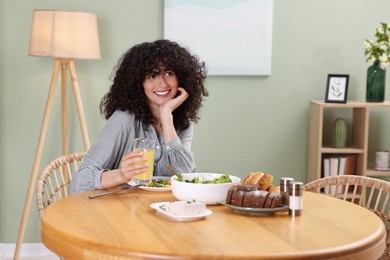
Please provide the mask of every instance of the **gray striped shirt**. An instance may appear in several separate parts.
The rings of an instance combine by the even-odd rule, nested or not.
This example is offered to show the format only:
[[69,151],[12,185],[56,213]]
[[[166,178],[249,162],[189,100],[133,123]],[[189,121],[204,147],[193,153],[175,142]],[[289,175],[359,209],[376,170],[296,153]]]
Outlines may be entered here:
[[[127,111],[122,111],[116,110],[111,116],[102,130],[96,142],[91,147],[85,157],[83,162],[80,166],[79,170],[74,173],[71,184],[71,193],[78,193],[84,191],[95,189],[102,189],[101,178],[103,171],[108,170],[117,169],[123,156],[131,151],[134,138],[139,137],[145,137],[155,140],[155,159],[154,176],[169,176],[173,175],[165,168],[166,163],[177,171],[183,173],[195,171],[195,162],[193,153],[191,151],[191,146],[194,126],[191,121],[190,127],[183,131],[177,130],[178,137],[167,144],[164,144],[164,135],[157,136],[155,129],[151,126],[144,128],[134,116]],[[135,133],[135,128],[139,128],[137,133]]]

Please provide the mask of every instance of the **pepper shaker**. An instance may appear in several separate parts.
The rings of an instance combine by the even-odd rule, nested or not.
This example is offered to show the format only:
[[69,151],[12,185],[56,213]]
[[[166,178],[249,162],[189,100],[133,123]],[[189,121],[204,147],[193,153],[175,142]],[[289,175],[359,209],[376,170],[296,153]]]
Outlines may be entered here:
[[296,182],[294,181],[289,183],[289,215],[292,216],[300,216],[302,215],[303,205],[303,183],[301,182]]
[[281,204],[285,205],[289,205],[289,183],[294,181],[294,179],[290,177],[282,177],[280,180],[280,188],[281,200]]

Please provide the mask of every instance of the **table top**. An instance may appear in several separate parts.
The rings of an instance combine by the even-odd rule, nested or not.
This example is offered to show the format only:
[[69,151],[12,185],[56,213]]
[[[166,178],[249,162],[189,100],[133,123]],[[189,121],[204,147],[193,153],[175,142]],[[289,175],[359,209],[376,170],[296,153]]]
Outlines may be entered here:
[[206,206],[214,213],[201,220],[182,222],[168,218],[150,207],[151,203],[170,201],[175,201],[171,192],[154,192],[137,189],[133,189],[118,194],[92,199],[87,196],[101,191],[90,191],[67,197],[56,202],[47,208],[41,219],[41,240],[53,252],[68,259],[143,259],[147,258],[170,259],[178,258],[215,259],[295,259],[329,258],[340,259],[376,259],[381,255],[385,247],[385,231],[383,223],[375,214],[357,205],[331,197],[319,194],[304,192],[304,207],[302,216],[292,217],[285,212],[259,216],[240,213],[220,204]]

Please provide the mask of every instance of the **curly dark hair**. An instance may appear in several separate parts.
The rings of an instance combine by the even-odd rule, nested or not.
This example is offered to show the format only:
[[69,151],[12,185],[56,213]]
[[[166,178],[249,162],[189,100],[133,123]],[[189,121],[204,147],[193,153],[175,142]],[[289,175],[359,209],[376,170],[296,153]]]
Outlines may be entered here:
[[121,56],[114,70],[114,79],[109,91],[102,99],[100,105],[100,110],[107,120],[116,110],[128,111],[135,114],[136,118],[142,121],[146,125],[153,124],[155,119],[148,105],[147,98],[144,92],[143,83],[147,75],[152,74],[154,70],[162,66],[172,71],[176,74],[178,80],[179,86],[185,89],[189,95],[187,99],[177,108],[173,112],[174,125],[176,129],[186,129],[191,121],[197,122],[199,120],[198,113],[204,96],[208,96],[208,93],[204,85],[206,77],[205,65],[204,62],[200,62],[198,57],[191,54],[189,50],[170,40],[159,40],[152,42],[146,42],[134,46]]

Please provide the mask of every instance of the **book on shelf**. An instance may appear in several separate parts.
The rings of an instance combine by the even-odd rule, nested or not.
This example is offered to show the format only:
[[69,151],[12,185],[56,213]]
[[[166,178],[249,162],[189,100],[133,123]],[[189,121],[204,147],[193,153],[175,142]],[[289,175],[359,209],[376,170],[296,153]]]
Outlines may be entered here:
[[[334,176],[338,175],[339,162],[339,158],[335,157],[327,157],[329,158],[324,158],[324,177]],[[330,187],[325,187],[325,193],[328,194],[333,194],[335,189],[334,185]]]
[[339,158],[339,175],[351,175],[355,174],[356,169],[356,165],[357,155],[355,154],[351,155],[346,155]]
[[[341,175],[351,175],[355,174],[356,169],[356,165],[357,155],[355,154],[347,154],[343,155],[336,155],[328,157],[323,158],[323,176],[325,177]],[[325,188],[325,193],[328,194],[334,194],[335,190],[335,186],[329,188]],[[339,185],[337,193],[343,193],[345,189],[341,186],[340,186]]]

